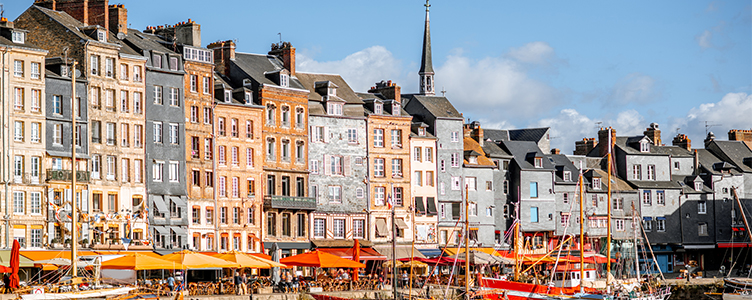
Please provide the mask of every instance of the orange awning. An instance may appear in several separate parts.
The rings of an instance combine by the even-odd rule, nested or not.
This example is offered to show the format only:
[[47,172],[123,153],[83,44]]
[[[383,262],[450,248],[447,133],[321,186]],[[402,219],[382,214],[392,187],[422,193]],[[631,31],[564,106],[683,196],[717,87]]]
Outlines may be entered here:
[[104,269],[116,269],[139,270],[150,270],[169,269],[173,270],[180,269],[184,269],[180,263],[151,256],[151,255],[137,253],[135,254],[131,254],[111,260],[103,261],[101,267]]
[[[375,250],[369,247],[360,248],[360,261],[367,260],[386,260],[387,257],[379,253]],[[319,248],[316,250],[321,251],[338,256],[342,258],[349,259],[353,259],[353,248]]]
[[183,250],[181,251],[166,255],[162,257],[163,259],[177,262],[183,265],[184,269],[221,268],[237,268],[241,266],[237,263],[202,254],[197,252],[193,252],[188,250]]
[[273,259],[270,257],[272,256],[262,253],[247,253],[247,254],[262,258],[269,260]]
[[231,251],[226,253],[213,255],[214,257],[233,262],[238,263],[241,267],[246,268],[257,268],[266,269],[274,267],[286,267],[285,265],[269,260],[250,255],[240,252],[235,251]]
[[307,253],[306,253],[284,258],[280,260],[281,263],[293,266],[313,267],[332,268],[365,268],[364,264],[321,251],[312,251]]

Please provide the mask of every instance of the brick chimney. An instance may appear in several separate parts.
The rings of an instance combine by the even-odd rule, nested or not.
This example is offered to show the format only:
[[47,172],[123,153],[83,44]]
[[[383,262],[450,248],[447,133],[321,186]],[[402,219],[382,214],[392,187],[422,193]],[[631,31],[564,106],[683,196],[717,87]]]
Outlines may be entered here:
[[751,150],[752,148],[752,130],[743,130],[733,129],[728,132],[728,136],[730,141],[741,141],[745,143]]
[[113,33],[118,34],[120,33],[127,34],[128,19],[127,16],[127,10],[123,4],[116,5],[109,5],[109,28]]
[[463,135],[465,137],[469,137],[478,142],[480,146],[483,146],[484,135],[483,130],[481,127],[480,122],[476,121],[474,121],[468,124],[464,124],[464,128]]
[[187,22],[183,22],[175,26],[175,37],[178,42],[186,45],[190,45],[196,47],[201,47],[201,25],[196,23],[189,18]]
[[58,11],[64,11],[72,17],[80,21],[86,25],[100,25],[109,31],[109,9],[108,0],[35,0],[35,5]]
[[575,155],[587,155],[590,151],[596,147],[597,143],[595,138],[583,138],[583,140],[575,142],[575,149],[573,153]]
[[208,49],[213,50],[214,54],[214,62],[216,71],[226,76],[229,76],[230,68],[230,61],[235,60],[235,44],[231,39],[226,41],[221,41],[212,43],[207,46]]
[[686,134],[679,134],[673,138],[672,145],[674,146],[681,147],[688,150],[691,150],[691,141]]
[[598,133],[599,151],[599,155],[602,157],[608,154],[608,149],[609,129],[611,132],[611,148],[613,152],[616,139],[616,133],[615,129],[610,127],[606,128],[601,128]]
[[399,103],[401,103],[401,87],[395,83],[390,80],[386,81],[382,81],[378,83],[367,92],[372,93],[379,93],[388,99],[393,99]]
[[296,65],[295,56],[295,49],[290,42],[282,42],[281,44],[273,43],[272,46],[271,51],[268,52],[269,55],[273,55],[278,57],[282,60],[284,68],[290,72],[290,76],[295,76],[295,63]]
[[646,136],[652,140],[655,146],[661,146],[662,144],[661,136],[661,132],[657,123],[651,123],[647,129],[642,133]]
[[555,148],[551,150],[551,154],[558,155],[559,155],[561,151],[559,150],[561,149]]

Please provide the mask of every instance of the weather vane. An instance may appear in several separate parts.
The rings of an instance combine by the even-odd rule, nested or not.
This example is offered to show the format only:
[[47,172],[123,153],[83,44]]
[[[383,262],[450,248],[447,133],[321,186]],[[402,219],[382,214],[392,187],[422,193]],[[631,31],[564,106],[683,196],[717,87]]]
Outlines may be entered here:
[[424,6],[426,7],[426,11],[428,11],[431,6],[429,3],[429,0],[426,0],[426,4]]

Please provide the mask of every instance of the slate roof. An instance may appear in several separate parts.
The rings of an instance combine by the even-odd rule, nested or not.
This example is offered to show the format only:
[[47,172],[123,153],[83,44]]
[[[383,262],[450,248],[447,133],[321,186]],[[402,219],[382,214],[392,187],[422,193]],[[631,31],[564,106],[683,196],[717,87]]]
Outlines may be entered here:
[[652,145],[651,148],[651,152],[656,151],[654,152],[659,153],[668,154],[674,157],[694,157],[693,153],[685,148],[680,147],[676,146],[658,146]]
[[[218,87],[223,86],[228,88],[233,91],[236,89],[233,85],[229,83],[229,80],[221,74],[215,72],[214,77],[214,90]],[[227,103],[216,97],[224,97],[224,93],[215,93],[215,97],[214,101],[218,104],[225,104],[246,105],[243,99],[239,99],[233,96],[231,100],[231,103]],[[235,95],[232,92],[231,95]],[[256,102],[254,105],[258,105]]]
[[[373,100],[377,99],[380,100],[388,100],[386,97],[379,93],[375,93],[355,92],[362,101]],[[400,115],[394,117],[412,117],[412,115],[407,112],[404,108],[404,102],[401,106],[401,111]],[[365,105],[363,105],[363,110],[366,115],[375,115],[375,113]],[[382,115],[387,116],[393,116],[387,113],[385,108]]]
[[479,143],[472,138],[466,136],[463,140],[464,144],[464,148],[465,156],[473,155],[477,155],[477,164],[473,164],[469,163],[468,159],[465,157],[464,162],[464,167],[474,167],[472,166],[481,167],[495,167],[495,163],[485,156],[485,152],[481,147]]
[[[283,63],[278,57],[271,55],[259,54],[255,54],[236,52],[236,57],[234,61],[235,65],[248,75],[253,80],[260,84],[266,85],[277,86],[277,83],[266,77],[266,73],[279,71],[283,69]],[[306,89],[295,76],[291,76],[289,82],[289,88]]]
[[723,141],[713,140],[709,146],[711,146],[718,149],[721,153],[717,153],[719,156],[727,158],[729,162],[733,164],[737,167],[743,172],[748,173],[752,173],[752,167],[744,164],[744,159],[748,158],[752,159],[752,151],[743,142],[739,141]]
[[636,188],[641,189],[679,189],[683,187],[676,181],[635,181],[633,180],[628,182]]
[[[512,155],[508,152],[500,147],[495,143],[493,142],[485,141],[483,144],[482,148],[488,157],[495,158],[512,158]],[[485,129],[484,131],[484,139],[485,137]]]
[[543,128],[534,128],[520,129],[508,130],[509,139],[515,141],[529,141],[538,142],[543,139],[543,138],[549,130],[550,128],[547,127]]
[[[548,160],[554,165],[557,170],[555,180],[556,183],[576,183],[579,170],[574,165],[565,155],[557,154],[546,154],[544,160]],[[572,175],[569,181],[564,181],[563,177],[563,172],[559,172],[560,168],[563,171],[569,171]]]
[[329,81],[337,85],[336,93],[337,97],[345,101],[343,112],[343,116],[359,117],[363,117],[364,113],[363,102],[357,94],[352,89],[340,75],[330,74],[296,72],[296,76],[303,88],[310,91],[308,98],[309,100],[309,115],[326,115],[325,105],[322,101],[322,95],[316,92],[315,83],[321,81]]
[[[24,43],[15,43],[2,36],[0,36],[0,45],[14,47],[18,47],[37,50],[42,51],[47,51],[43,49],[32,44],[27,42],[28,40],[29,39],[24,39]],[[27,31],[25,29],[17,28],[12,28],[14,29],[18,29],[23,31]],[[9,30],[13,30],[11,29],[6,29]]]
[[490,139],[495,142],[506,141],[510,140],[509,138],[509,134],[508,130],[492,129],[484,129],[484,138],[486,139]]
[[[644,136],[620,137],[616,136],[615,139],[615,148],[621,149],[623,151],[627,154],[632,155],[670,155],[669,150],[663,150],[659,148],[664,147],[668,146],[656,146],[651,143],[650,150],[649,152],[641,152],[639,148],[635,148],[635,146],[639,147],[639,141],[644,138],[650,140],[650,139]],[[588,154],[589,157],[595,150],[596,156],[601,143]]]
[[[620,178],[612,173],[611,179],[612,181],[612,191],[634,191],[635,189],[626,181]],[[592,169],[592,171],[598,173],[602,179],[602,183],[604,187],[608,184],[607,181],[608,175],[606,170],[596,169]]]
[[403,94],[402,97],[411,102],[416,101],[419,103],[432,115],[439,118],[457,118],[462,119],[463,117],[456,109],[446,97],[440,96],[430,96],[414,94]]
[[512,154],[517,165],[523,170],[555,170],[555,166],[547,159],[543,159],[542,168],[537,168],[530,162],[527,159],[528,154],[534,153],[538,156],[543,157],[545,156],[538,146],[537,143],[528,141],[503,141],[501,144],[502,148]]
[[712,189],[711,189],[703,183],[702,191],[695,191],[693,184],[687,184],[688,178],[691,183],[694,177],[696,177],[696,175],[683,176],[679,175],[672,175],[672,181],[677,182],[682,188],[682,192],[686,194],[694,194],[713,193]]
[[[710,151],[706,149],[696,149],[698,156],[698,163],[701,168],[706,172],[715,175],[721,175],[722,171],[716,168],[716,164],[729,164],[722,160]],[[735,175],[740,174],[739,169],[735,166],[731,165],[730,174]]]
[[127,30],[128,34],[126,36],[124,40],[126,44],[137,50],[141,51],[152,50],[156,50],[162,52],[173,54],[177,54],[177,53],[166,47],[161,43],[157,41],[161,40],[158,36],[147,33],[142,32],[136,29],[128,28]]

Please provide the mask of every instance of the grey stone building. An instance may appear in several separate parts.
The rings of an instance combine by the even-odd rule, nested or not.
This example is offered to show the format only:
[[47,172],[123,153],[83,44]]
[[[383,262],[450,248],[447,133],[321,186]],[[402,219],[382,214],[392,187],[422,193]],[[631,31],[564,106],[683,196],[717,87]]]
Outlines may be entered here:
[[309,152],[309,196],[316,198],[316,210],[311,213],[311,221],[308,226],[311,233],[310,240],[355,239],[367,239],[369,230],[367,219],[368,202],[367,169],[367,144],[366,121],[362,101],[342,78],[338,75],[319,74],[298,72],[296,76],[305,89],[310,90],[308,123],[310,127]]
[[467,191],[470,246],[477,247],[495,247],[495,218],[496,206],[494,190],[495,186],[494,179],[496,164],[488,157],[483,149],[484,141],[482,129],[479,122],[473,122],[464,126],[463,141],[464,146],[463,165],[464,187]]
[[[511,154],[499,147],[496,143],[500,141],[495,139],[492,132],[496,132],[496,130],[483,129],[484,134],[482,148],[486,155],[496,166],[493,171],[494,210],[494,223],[495,227],[494,234],[494,239],[496,247],[509,246],[503,237],[509,226],[511,224],[510,211],[508,203],[509,187],[509,175],[508,171],[510,162],[513,157]],[[488,136],[491,131],[492,136]]]
[[154,238],[154,248],[159,249],[182,249],[188,244],[187,227],[189,223],[187,202],[186,172],[184,90],[184,76],[182,55],[164,47],[158,42],[162,39],[150,34],[131,29],[123,41],[146,58],[144,115],[146,120],[145,125],[145,175],[149,210],[150,232]]

